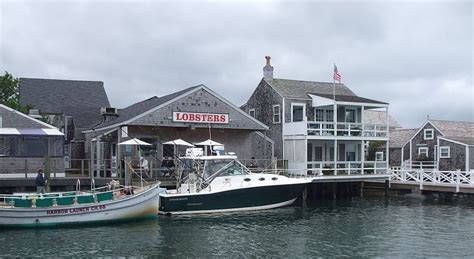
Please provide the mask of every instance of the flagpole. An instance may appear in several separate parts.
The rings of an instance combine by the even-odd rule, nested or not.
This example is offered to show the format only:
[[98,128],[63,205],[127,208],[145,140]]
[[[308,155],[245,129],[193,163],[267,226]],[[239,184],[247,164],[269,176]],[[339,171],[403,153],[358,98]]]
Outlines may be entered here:
[[335,80],[336,80],[335,76],[336,70],[336,66],[334,62],[333,66],[334,64],[333,70],[334,68],[333,81],[333,102],[334,100],[333,109],[333,113],[334,141],[334,175],[337,175],[337,152],[338,154],[337,145],[337,113],[336,94],[336,89]]
[[[336,93],[334,92],[336,92],[335,87],[335,78],[333,74],[333,95],[334,105],[336,102],[336,96],[335,98]],[[335,69],[336,66],[335,63],[333,64]]]

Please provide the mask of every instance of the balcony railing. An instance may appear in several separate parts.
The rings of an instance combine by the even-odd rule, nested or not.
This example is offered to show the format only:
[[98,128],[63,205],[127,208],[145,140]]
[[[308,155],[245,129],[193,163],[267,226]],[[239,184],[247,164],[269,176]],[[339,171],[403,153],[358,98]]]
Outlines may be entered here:
[[[388,127],[384,124],[374,124],[352,123],[340,122],[336,123],[330,122],[315,122],[311,121],[307,123],[307,136],[335,136],[364,137],[387,137]],[[291,127],[291,123],[287,126]]]
[[386,161],[335,161],[313,161],[311,162],[307,162],[308,174],[313,175],[352,175],[375,174],[382,174],[386,173],[388,169]]

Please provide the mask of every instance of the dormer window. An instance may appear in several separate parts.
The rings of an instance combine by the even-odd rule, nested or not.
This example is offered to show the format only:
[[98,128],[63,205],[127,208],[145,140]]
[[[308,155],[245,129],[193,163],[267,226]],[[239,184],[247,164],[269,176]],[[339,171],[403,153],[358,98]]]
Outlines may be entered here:
[[432,129],[425,129],[424,132],[424,140],[433,140],[434,138],[434,130]]

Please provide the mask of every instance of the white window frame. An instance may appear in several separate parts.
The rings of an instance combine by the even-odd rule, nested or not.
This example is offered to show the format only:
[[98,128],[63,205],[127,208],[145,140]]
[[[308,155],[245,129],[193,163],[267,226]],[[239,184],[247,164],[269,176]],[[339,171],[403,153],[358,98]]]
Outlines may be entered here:
[[[346,123],[356,123],[357,121],[357,109],[353,108],[345,108],[344,111],[344,119]],[[351,111],[355,112],[354,113],[354,121],[352,122],[348,121],[347,113]]]
[[[280,124],[281,122],[281,108],[280,104],[277,104],[272,106],[273,116],[273,124]],[[277,108],[278,106],[278,113],[275,112],[275,108]],[[275,118],[277,115],[278,120],[275,120]]]
[[306,117],[306,104],[304,103],[291,103],[291,122],[296,122],[293,119],[293,109],[295,106],[299,106],[303,107],[302,121],[306,121],[307,120]]
[[[450,158],[450,146],[442,146],[440,147],[439,148],[439,158]],[[443,156],[443,152],[442,151],[443,149],[447,150],[447,155],[445,156]]]
[[[424,140],[433,140],[434,138],[434,129],[424,129]],[[428,138],[427,136],[427,132],[431,132],[431,137]]]
[[[377,151],[375,154],[375,160],[378,161],[384,161],[383,153],[384,154],[382,151]],[[380,159],[379,157],[380,155]]]
[[[251,117],[256,118],[256,112],[255,108],[249,109],[249,112],[248,112]],[[252,114],[253,112],[253,116]]]
[[426,156],[428,159],[429,155],[429,148],[427,147],[418,147],[418,155],[419,157],[422,153],[421,150],[426,150]]

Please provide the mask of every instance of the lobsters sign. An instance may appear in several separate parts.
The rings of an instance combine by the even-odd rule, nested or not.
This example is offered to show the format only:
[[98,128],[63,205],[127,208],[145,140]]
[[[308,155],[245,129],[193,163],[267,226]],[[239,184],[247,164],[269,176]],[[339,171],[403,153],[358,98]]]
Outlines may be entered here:
[[229,118],[228,114],[215,114],[203,113],[181,112],[173,112],[173,122],[182,122],[203,123],[225,124],[228,124],[229,120]]

